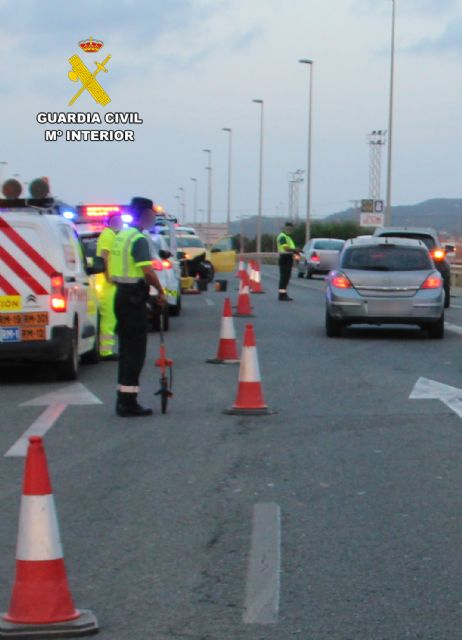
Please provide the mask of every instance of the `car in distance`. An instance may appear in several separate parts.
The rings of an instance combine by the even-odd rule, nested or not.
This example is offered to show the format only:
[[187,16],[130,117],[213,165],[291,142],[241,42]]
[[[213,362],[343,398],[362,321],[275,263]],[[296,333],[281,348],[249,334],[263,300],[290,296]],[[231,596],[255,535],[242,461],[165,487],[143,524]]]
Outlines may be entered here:
[[346,242],[340,257],[338,269],[330,272],[327,278],[325,328],[328,337],[339,337],[344,326],[356,324],[415,324],[427,330],[430,338],[439,339],[444,337],[444,293],[442,276],[435,268],[426,246],[422,241],[400,238],[388,238],[374,237],[367,241],[350,240]]
[[422,241],[427,247],[431,255],[436,268],[441,274],[443,279],[445,296],[445,309],[450,306],[451,271],[450,264],[447,258],[447,253],[454,252],[454,247],[450,245],[443,246],[436,231],[431,228],[407,227],[388,227],[375,229],[374,237],[383,237],[394,238],[399,237],[413,239]]
[[344,245],[344,240],[332,238],[317,238],[309,241],[303,249],[304,256],[298,262],[298,277],[305,277],[309,279],[314,275],[321,274],[326,274],[337,267],[339,255]]

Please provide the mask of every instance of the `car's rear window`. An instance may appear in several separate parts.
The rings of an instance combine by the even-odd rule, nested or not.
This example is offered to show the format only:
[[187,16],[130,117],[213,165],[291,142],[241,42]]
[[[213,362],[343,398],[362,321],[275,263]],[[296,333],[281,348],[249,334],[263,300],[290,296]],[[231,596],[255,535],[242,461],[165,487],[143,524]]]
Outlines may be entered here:
[[192,236],[177,236],[177,241],[178,247],[185,248],[204,248],[204,244],[202,242],[198,237]]
[[343,248],[344,242],[337,240],[319,240],[314,242],[313,248],[319,250],[332,250],[339,251]]
[[409,232],[403,232],[395,233],[391,232],[387,233],[380,233],[380,237],[388,237],[392,238],[395,237],[413,239],[422,241],[427,247],[430,250],[434,249],[435,245],[434,238],[428,235],[424,234]]
[[393,245],[382,245],[371,247],[352,247],[346,250],[342,258],[341,267],[345,269],[369,270],[384,271],[406,271],[429,270],[433,268],[432,262],[428,252],[421,248],[404,247]]

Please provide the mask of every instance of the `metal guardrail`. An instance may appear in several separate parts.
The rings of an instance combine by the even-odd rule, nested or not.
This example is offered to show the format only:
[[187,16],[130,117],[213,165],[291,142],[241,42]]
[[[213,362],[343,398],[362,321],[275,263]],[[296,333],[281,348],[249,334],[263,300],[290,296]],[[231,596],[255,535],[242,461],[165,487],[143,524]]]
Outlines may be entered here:
[[453,264],[455,263],[451,264],[451,285],[453,286],[462,287],[462,264]]

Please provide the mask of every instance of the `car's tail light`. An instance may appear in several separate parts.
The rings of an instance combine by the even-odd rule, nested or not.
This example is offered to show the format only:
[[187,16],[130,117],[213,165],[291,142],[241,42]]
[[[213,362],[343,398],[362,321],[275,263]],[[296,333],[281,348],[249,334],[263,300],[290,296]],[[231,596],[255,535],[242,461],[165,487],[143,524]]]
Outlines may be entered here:
[[352,285],[348,278],[345,275],[341,274],[337,274],[332,277],[331,282],[332,286],[337,287],[335,288],[347,289],[352,287]]
[[191,255],[187,253],[185,253],[185,256],[184,256],[186,260],[190,260],[191,259]]
[[163,269],[167,270],[172,268],[172,265],[169,260],[163,260],[161,264],[162,264],[163,268]]
[[427,278],[424,282],[421,287],[423,289],[436,289],[442,287],[442,280],[440,276],[436,275],[431,275],[427,277]]
[[320,259],[317,253],[315,252],[314,251],[311,255],[310,260],[312,262],[319,263],[320,261]]
[[56,273],[51,276],[51,296],[50,303],[51,309],[57,312],[67,312],[67,299],[65,294],[64,281],[62,274]]
[[445,259],[446,255],[445,251],[443,249],[437,248],[439,249],[435,249],[431,252],[432,258],[436,261],[441,261]]
[[155,271],[163,271],[164,267],[163,265],[163,261],[162,261],[158,259],[154,259],[151,264]]

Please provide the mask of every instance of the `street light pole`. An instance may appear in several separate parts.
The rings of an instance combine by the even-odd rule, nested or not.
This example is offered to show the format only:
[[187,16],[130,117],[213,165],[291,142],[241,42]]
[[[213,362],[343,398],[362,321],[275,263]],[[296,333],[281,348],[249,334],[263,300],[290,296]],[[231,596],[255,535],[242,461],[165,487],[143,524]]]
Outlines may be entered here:
[[257,234],[256,249],[257,253],[261,253],[262,220],[262,211],[263,189],[263,157],[264,135],[264,101],[260,99],[253,99],[253,102],[260,105],[261,109],[260,116],[260,157],[259,180],[258,214],[257,221]]
[[193,208],[193,223],[196,224],[197,220],[197,178],[190,178],[190,179],[194,184]]
[[395,0],[392,0],[392,19],[391,42],[390,84],[389,101],[389,113],[388,136],[387,180],[387,188],[385,214],[384,218],[385,226],[391,226],[392,211],[391,207],[392,191],[392,160],[393,138],[393,118],[394,96],[394,69],[395,47],[395,8],[396,10]]
[[228,161],[228,184],[227,207],[227,234],[230,235],[231,213],[231,188],[232,166],[232,128],[223,128],[222,130],[229,133]]
[[182,196],[181,202],[182,208],[182,212],[183,224],[187,223],[186,222],[186,212],[185,195],[185,191],[184,187],[180,187],[177,189],[181,192]]
[[206,235],[207,241],[209,241],[210,235],[210,230],[212,211],[212,151],[209,149],[203,149],[204,153],[208,154],[208,166],[204,168],[208,171],[208,188],[207,211],[207,230]]
[[309,59],[302,59],[298,62],[309,66],[310,74],[309,88],[308,123],[308,140],[307,163],[307,185],[306,208],[305,242],[309,241],[311,237],[311,178],[312,156],[312,109],[313,87],[313,78],[314,62]]

